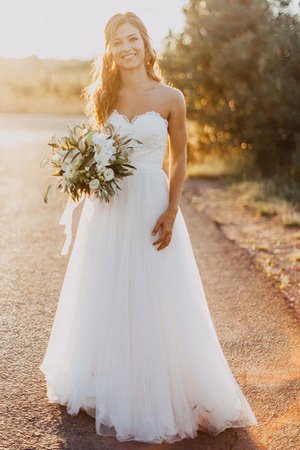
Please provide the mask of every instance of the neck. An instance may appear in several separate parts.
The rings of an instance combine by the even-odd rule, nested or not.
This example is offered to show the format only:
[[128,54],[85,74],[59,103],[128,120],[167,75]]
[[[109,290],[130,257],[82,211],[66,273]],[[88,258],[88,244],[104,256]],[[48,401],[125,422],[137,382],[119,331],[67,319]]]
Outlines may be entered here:
[[150,81],[145,68],[144,65],[140,65],[140,66],[131,70],[128,70],[120,69],[121,81],[121,85],[122,89],[127,90],[134,90],[136,91],[137,86],[142,89],[148,87],[149,85],[149,81]]

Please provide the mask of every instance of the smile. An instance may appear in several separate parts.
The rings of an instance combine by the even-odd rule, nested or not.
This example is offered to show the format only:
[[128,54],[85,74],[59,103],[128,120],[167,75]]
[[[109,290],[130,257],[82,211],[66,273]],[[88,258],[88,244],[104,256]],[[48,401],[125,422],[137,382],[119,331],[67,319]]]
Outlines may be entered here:
[[129,59],[135,56],[136,54],[135,53],[133,54],[126,55],[121,58],[125,59]]

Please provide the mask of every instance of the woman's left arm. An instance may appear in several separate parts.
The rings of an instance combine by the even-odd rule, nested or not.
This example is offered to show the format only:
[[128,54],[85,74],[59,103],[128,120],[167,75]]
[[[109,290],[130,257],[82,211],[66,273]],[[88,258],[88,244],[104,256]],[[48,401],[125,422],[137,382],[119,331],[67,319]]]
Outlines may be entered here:
[[160,244],[157,250],[161,250],[169,244],[171,240],[173,227],[178,210],[185,177],[187,158],[187,135],[186,112],[186,104],[184,96],[180,90],[173,88],[172,99],[170,106],[169,123],[168,131],[169,131],[169,192],[169,201],[168,208],[159,217],[152,231],[154,236],[161,227],[162,229],[161,235],[157,240],[153,242],[153,245]]

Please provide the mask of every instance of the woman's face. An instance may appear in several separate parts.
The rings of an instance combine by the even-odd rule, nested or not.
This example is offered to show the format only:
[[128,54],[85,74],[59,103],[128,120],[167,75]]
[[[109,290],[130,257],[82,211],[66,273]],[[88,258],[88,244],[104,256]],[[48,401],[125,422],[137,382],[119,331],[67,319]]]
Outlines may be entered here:
[[144,64],[145,54],[144,42],[140,33],[138,29],[129,23],[125,23],[118,26],[112,39],[111,46],[111,52],[114,59],[119,68],[129,69],[134,68],[142,64]]

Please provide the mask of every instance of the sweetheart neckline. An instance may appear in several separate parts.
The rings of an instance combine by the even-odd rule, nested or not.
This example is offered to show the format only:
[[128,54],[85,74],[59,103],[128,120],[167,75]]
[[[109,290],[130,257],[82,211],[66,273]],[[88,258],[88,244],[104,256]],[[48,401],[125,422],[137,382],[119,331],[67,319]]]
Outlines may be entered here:
[[135,116],[130,120],[125,114],[120,113],[117,109],[113,109],[113,112],[116,112],[119,116],[123,117],[126,121],[128,123],[131,125],[133,125],[136,119],[137,119],[148,114],[153,114],[157,116],[162,119],[167,126],[168,126],[169,123],[167,119],[163,117],[162,117],[160,113],[156,111],[146,111],[145,113],[139,114]]

